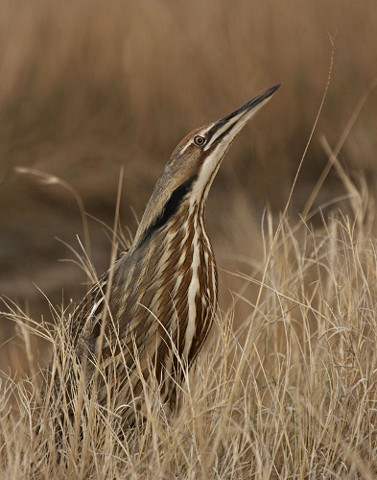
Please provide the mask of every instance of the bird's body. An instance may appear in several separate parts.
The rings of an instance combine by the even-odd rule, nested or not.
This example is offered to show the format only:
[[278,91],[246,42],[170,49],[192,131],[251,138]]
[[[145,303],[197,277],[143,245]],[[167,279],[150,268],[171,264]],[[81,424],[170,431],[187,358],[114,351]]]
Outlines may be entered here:
[[[274,86],[223,119],[196,130],[184,138],[177,147],[157,183],[129,251],[120,258],[113,267],[91,290],[77,309],[73,317],[72,331],[79,354],[88,358],[91,372],[95,370],[97,363],[103,367],[109,376],[117,376],[117,405],[128,405],[131,397],[138,397],[142,392],[142,378],[147,379],[152,367],[165,399],[171,398],[174,389],[167,379],[179,381],[183,370],[191,365],[209,332],[217,305],[217,271],[214,255],[204,222],[204,208],[209,189],[225,154],[232,141],[248,120],[272,95],[279,86]],[[109,391],[105,384],[98,391],[99,402],[104,402]]]

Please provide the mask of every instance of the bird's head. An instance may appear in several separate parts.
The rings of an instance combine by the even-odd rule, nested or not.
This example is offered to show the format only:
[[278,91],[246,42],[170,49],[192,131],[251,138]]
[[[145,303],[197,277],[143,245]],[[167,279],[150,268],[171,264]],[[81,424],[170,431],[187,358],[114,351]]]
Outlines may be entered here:
[[190,133],[178,144],[157,183],[146,209],[135,238],[135,244],[143,241],[151,234],[157,230],[163,228],[182,203],[187,201],[190,208],[198,207],[203,208],[212,182],[231,143],[249,120],[253,117],[260,108],[268,102],[280,85],[279,83],[254,98],[236,110],[217,121],[196,129]]

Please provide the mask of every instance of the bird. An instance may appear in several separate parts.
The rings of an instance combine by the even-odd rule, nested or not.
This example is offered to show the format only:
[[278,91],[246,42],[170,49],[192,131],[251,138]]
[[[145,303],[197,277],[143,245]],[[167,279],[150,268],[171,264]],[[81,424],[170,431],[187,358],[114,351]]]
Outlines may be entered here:
[[[92,379],[99,364],[102,371],[96,395],[99,403],[107,403],[109,392],[116,398],[116,408],[124,407],[125,413],[120,413],[126,422],[132,422],[132,399],[141,399],[144,384],[152,375],[164,401],[175,404],[176,400],[176,385],[183,381],[184,374],[193,364],[210,330],[217,310],[218,294],[218,276],[215,258],[205,224],[205,206],[210,187],[232,142],[257,111],[269,101],[281,84],[277,84],[252,99],[236,110],[217,121],[193,130],[177,145],[156,184],[129,250],[124,252],[104,276],[94,284],[72,315],[70,333],[74,347],[81,362],[86,361],[86,377]],[[113,382],[115,377],[117,386],[109,388],[108,382]]]

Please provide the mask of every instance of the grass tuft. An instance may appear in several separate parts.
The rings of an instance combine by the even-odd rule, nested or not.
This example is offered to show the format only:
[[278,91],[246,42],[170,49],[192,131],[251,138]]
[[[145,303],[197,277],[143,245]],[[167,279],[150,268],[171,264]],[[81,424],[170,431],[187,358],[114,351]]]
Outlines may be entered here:
[[[253,276],[237,274],[245,286],[234,296],[232,308],[217,315],[212,336],[179,391],[180,408],[174,413],[163,404],[157,384],[143,384],[143,415],[137,426],[122,433],[119,418],[121,408],[133,408],[128,405],[117,405],[115,400],[104,407],[97,404],[95,397],[85,385],[75,351],[70,347],[65,328],[70,309],[51,309],[56,321],[51,325],[36,323],[8,300],[5,315],[15,322],[29,362],[29,377],[19,382],[3,373],[1,384],[0,415],[0,470],[2,478],[61,478],[84,479],[98,478],[261,479],[321,478],[374,479],[377,473],[377,349],[376,306],[377,302],[377,241],[373,234],[372,214],[374,205],[366,192],[344,177],[345,184],[349,185],[349,214],[335,210],[316,230],[303,220],[296,222],[282,220],[279,238],[273,243],[273,218],[267,213],[263,224],[264,258],[256,265]],[[41,395],[41,373],[32,354],[36,335],[49,342],[53,352],[52,364],[60,379],[67,379],[66,368],[78,379],[78,390],[74,402],[74,422],[66,422],[70,412],[62,394],[61,400],[51,403],[53,384]],[[262,288],[259,301],[245,293],[251,283]],[[60,420],[64,428],[58,444],[54,432]],[[242,319],[235,318],[240,303],[246,313]],[[59,387],[63,393],[67,387],[63,383]]]

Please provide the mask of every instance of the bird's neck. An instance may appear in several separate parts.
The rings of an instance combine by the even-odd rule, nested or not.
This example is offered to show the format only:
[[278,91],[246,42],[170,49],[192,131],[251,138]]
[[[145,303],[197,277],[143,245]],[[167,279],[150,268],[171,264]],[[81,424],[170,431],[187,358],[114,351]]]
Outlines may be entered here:
[[199,234],[205,233],[204,212],[205,203],[202,198],[194,202],[192,197],[177,205],[176,208],[165,209],[152,217],[146,212],[143,217],[142,221],[135,236],[133,249],[138,249],[151,242],[160,241],[164,243],[169,237],[186,235],[188,229],[197,229]]
[[162,243],[173,241],[178,249],[187,241],[189,242],[193,242],[195,236],[200,246],[207,239],[203,207],[198,204],[191,204],[187,203],[181,205],[172,219],[160,230],[155,232],[154,238],[154,242],[161,242]]

